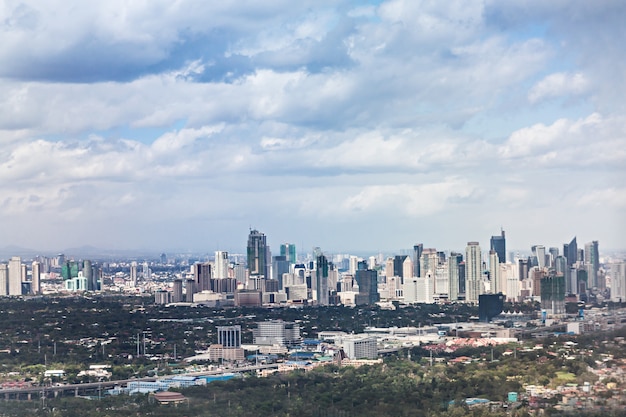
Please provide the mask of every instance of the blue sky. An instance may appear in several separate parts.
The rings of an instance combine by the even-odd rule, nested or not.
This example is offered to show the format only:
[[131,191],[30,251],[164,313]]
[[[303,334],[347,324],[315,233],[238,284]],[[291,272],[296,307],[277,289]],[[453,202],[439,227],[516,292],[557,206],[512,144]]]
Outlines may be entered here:
[[8,1],[0,4],[0,232],[4,244],[52,251],[84,245],[108,248],[154,250],[243,251],[250,226],[264,232],[273,248],[285,241],[335,252],[352,250],[393,251],[420,243],[445,250],[463,248],[468,240],[487,245],[490,236],[505,228],[510,248],[525,249],[534,244],[559,246],[576,235],[581,243],[599,239],[601,248],[623,248],[626,231],[626,54],[624,50],[626,5],[619,1],[401,1],[175,1]]

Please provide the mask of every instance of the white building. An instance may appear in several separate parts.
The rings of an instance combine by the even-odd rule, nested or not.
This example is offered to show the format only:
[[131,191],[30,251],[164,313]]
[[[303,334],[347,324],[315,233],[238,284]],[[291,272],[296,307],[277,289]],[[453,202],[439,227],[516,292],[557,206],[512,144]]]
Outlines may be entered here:
[[468,242],[466,249],[466,271],[465,269],[466,276],[466,301],[476,303],[478,302],[479,296],[482,292],[481,290],[482,286],[482,260],[481,249],[478,242]]
[[341,338],[340,344],[348,358],[353,359],[377,359],[377,341],[375,337],[367,336],[349,336]]

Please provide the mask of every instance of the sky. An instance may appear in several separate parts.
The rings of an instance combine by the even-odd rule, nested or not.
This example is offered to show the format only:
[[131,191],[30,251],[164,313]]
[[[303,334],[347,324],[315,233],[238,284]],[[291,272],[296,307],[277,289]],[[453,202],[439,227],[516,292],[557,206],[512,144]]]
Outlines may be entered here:
[[160,1],[6,0],[0,3],[0,245],[55,251],[77,246],[163,251],[244,251],[250,228],[264,232],[275,253],[282,242],[293,242],[303,251],[317,245],[326,251],[394,251],[419,243],[442,250],[463,250],[469,240],[485,245],[504,228],[509,249],[529,249],[531,245],[560,246],[576,235],[580,244],[598,239],[601,250],[626,248],[626,24],[625,1],[518,0],[446,1],[399,0],[379,1],[318,0]]

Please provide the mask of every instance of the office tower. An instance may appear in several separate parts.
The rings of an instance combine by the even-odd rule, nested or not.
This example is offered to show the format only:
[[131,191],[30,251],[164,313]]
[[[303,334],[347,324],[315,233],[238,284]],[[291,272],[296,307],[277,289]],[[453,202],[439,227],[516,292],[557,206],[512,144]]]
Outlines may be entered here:
[[518,301],[520,294],[520,281],[518,277],[517,265],[510,263],[500,264],[500,272],[501,280],[504,284],[504,289],[503,293],[506,295],[506,299],[514,302]]
[[182,279],[175,279],[173,283],[172,300],[173,303],[179,303],[183,301],[183,283]]
[[409,256],[406,256],[402,266],[402,281],[405,279],[411,278],[413,275],[414,268],[412,260]]
[[378,358],[377,341],[376,337],[359,335],[352,335],[341,338],[341,346],[345,354],[348,358],[353,360],[362,359],[374,359]]
[[247,257],[249,276],[251,277],[255,276],[264,279],[270,279],[270,267],[271,261],[269,248],[266,242],[266,236],[262,233],[256,230],[251,230],[249,234],[247,246]]
[[598,288],[599,286],[598,278],[599,266],[599,248],[598,241],[592,241],[592,242],[585,244],[584,257],[585,255],[585,264],[590,266],[588,272],[589,270],[589,286],[592,288]]
[[489,273],[491,285],[491,292],[494,294],[500,293],[503,290],[500,279],[500,262],[498,257],[498,253],[494,250],[490,250],[489,255]]
[[22,295],[22,272],[21,257],[13,257],[9,260],[8,269],[8,295]]
[[327,258],[322,254],[320,253],[317,255],[316,262],[315,278],[316,282],[316,297],[318,305],[326,306],[329,302],[328,277],[329,275],[329,266]]
[[171,295],[168,291],[163,289],[158,289],[160,290],[155,291],[154,296],[155,294],[155,304],[158,305],[165,305],[170,303],[171,301]]
[[375,268],[377,265],[376,257],[374,256],[370,256],[368,259],[368,269],[375,269]]
[[545,258],[546,258],[545,251],[545,247],[542,245],[536,245],[531,248],[534,258],[535,256],[537,261],[535,265],[542,269],[547,266],[546,265]]
[[96,290],[96,287],[94,286],[92,265],[90,260],[85,260],[84,259],[82,268],[83,276],[86,280],[86,289],[90,291],[92,291]]
[[280,245],[280,256],[284,256],[289,263],[294,264],[295,264],[297,260],[296,247],[294,244],[289,243],[285,243]]
[[218,279],[228,278],[229,260],[228,256],[228,252],[224,251],[215,251],[215,272],[214,276]]
[[541,279],[540,284],[541,307],[552,314],[561,314],[565,313],[565,280],[563,276],[558,276],[550,275]]
[[73,260],[66,260],[61,266],[61,273],[63,280],[67,281],[68,280],[79,277],[78,276],[79,268],[77,263]]
[[273,258],[272,269],[273,279],[278,281],[279,290],[282,290],[284,288],[283,277],[284,274],[288,274],[290,271],[290,263],[284,255],[274,256]]
[[248,272],[246,266],[242,264],[235,264],[234,269],[233,267],[234,275],[234,276],[238,284],[245,284],[247,281],[247,276]]
[[210,281],[212,276],[211,265],[208,263],[203,263],[197,262],[193,265],[194,285],[195,292],[199,292],[206,291],[210,290]]
[[612,301],[621,303],[626,301],[626,262],[610,264],[611,284],[611,299]]
[[0,296],[5,296],[9,295],[8,269],[8,265],[6,264],[0,264]]
[[466,266],[465,261],[461,261],[459,264],[459,297],[463,294],[463,299],[465,299],[466,291]]
[[258,345],[265,345],[294,346],[300,344],[302,340],[300,333],[300,328],[299,324],[292,322],[287,322],[280,320],[272,320],[268,321],[257,323],[257,328],[252,329],[253,337],[253,344]]
[[241,348],[241,325],[235,325],[233,326],[217,326],[218,345],[219,343],[224,348]]
[[151,271],[150,269],[147,261],[146,260],[143,264],[142,273],[143,271],[143,279],[146,283],[147,282],[151,281]]
[[379,301],[377,273],[375,270],[360,269],[356,271],[355,279],[359,287],[359,294],[356,295],[355,302],[357,305],[368,304],[373,304]]
[[554,267],[556,258],[559,256],[559,249],[555,247],[550,247],[548,253],[549,251],[549,257],[550,261],[549,265],[550,267]]
[[466,253],[465,262],[466,266],[465,270],[466,276],[465,280],[466,284],[466,301],[470,302],[477,303],[479,299],[479,295],[483,292],[481,291],[482,279],[482,259],[481,250],[478,242],[468,242],[466,249]]
[[529,268],[529,263],[527,259],[519,259],[518,262],[518,267],[519,275],[518,277],[520,281],[528,278]]
[[441,299],[442,298],[448,299],[449,295],[450,285],[449,281],[448,266],[446,262],[437,266],[435,270],[434,279],[434,289],[433,294],[437,296]]
[[[394,277],[395,267],[394,262],[394,258],[389,257],[385,262],[385,273],[386,281],[389,281],[390,278]],[[355,267],[355,273],[357,269]]]
[[422,254],[420,261],[421,265],[420,266],[420,272],[421,276],[419,277],[424,277],[428,275],[428,274],[433,275],[438,264],[438,260],[439,260],[436,249],[432,248],[424,248]]
[[501,236],[492,236],[490,240],[490,250],[494,251],[498,254],[498,258],[500,263],[506,263],[506,246],[505,231],[501,228]]
[[479,295],[479,322],[489,322],[495,317],[502,313],[505,296],[500,293],[495,293],[493,294],[483,294]]
[[167,263],[167,255],[164,253],[163,252],[160,256],[160,262],[162,265],[166,265]]
[[42,266],[40,262],[34,261],[31,266],[31,294],[39,294],[41,291],[40,283],[41,271]]
[[449,288],[448,292],[450,301],[455,301],[459,299],[460,287],[459,265],[463,260],[463,255],[452,251],[448,259],[448,277]]
[[577,246],[576,237],[574,237],[570,242],[569,244],[564,244],[563,254],[567,259],[567,265],[571,267],[573,265],[578,261],[578,250]]
[[403,267],[404,265],[404,261],[409,257],[406,255],[396,255],[393,259],[393,276],[397,276],[401,278],[404,278],[404,271]]
[[420,260],[422,255],[423,249],[423,244],[419,243],[420,244],[415,244],[413,247],[413,277],[420,277]]
[[353,276],[356,272],[358,268],[358,257],[356,256],[350,256],[349,259],[349,273]]
[[130,267],[130,273],[129,271],[130,279],[130,283],[132,287],[136,287],[137,283],[138,271],[138,265],[136,261],[132,261]]
[[188,278],[186,281],[186,286],[185,291],[186,289],[185,300],[188,304],[189,303],[193,302],[193,295],[198,292],[196,286],[195,280],[192,276],[192,278]]

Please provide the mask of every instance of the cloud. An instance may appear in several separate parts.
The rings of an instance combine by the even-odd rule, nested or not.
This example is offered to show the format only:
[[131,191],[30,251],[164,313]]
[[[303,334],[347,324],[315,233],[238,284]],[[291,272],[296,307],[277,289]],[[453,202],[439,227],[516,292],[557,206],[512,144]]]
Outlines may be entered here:
[[[205,247],[208,235],[239,249],[252,222],[277,239],[300,239],[316,245],[349,247],[355,235],[364,248],[394,247],[419,235],[453,248],[452,233],[461,244],[523,219],[551,215],[557,203],[572,210],[559,210],[559,233],[575,234],[593,211],[599,219],[616,219],[623,210],[618,195],[625,186],[626,136],[624,97],[623,5],[607,1],[590,3],[461,1],[444,2],[388,0],[365,5],[350,1],[191,2],[58,2],[8,1],[0,5],[0,180],[0,203],[7,218],[2,225],[5,238],[28,245],[26,236],[44,235],[48,246],[56,247],[61,239],[80,246],[84,227],[111,244]],[[604,227],[602,239],[618,242],[625,229]],[[365,233],[363,224],[391,230],[386,236]],[[536,243],[531,231],[519,227],[514,232]]]
[[532,87],[529,93],[528,98],[531,103],[534,103],[548,99],[557,98],[565,96],[577,96],[585,94],[590,91],[590,85],[588,80],[580,73],[573,74],[561,73],[555,73],[547,76]]

